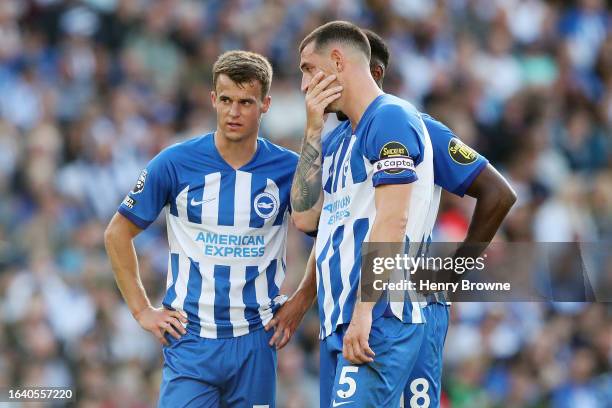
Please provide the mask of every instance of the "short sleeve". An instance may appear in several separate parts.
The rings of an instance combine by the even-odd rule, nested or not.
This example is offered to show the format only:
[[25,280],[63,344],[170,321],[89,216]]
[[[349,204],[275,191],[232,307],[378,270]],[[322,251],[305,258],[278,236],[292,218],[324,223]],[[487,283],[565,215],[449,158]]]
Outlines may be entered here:
[[128,194],[118,208],[118,212],[127,218],[140,228],[145,229],[156,219],[163,208],[170,200],[172,189],[172,176],[167,156],[162,152],[150,161],[146,168],[142,170],[134,187]]
[[422,161],[423,148],[421,123],[416,112],[411,112],[399,105],[384,105],[376,111],[365,137],[365,152],[367,159],[374,165],[373,186],[388,184],[406,184],[414,182],[418,179],[415,169]]
[[434,180],[435,184],[447,191],[459,196],[463,196],[475,179],[486,166],[488,162],[488,160],[457,138],[449,128],[440,122],[427,115],[423,115],[423,119],[431,140],[433,151]]

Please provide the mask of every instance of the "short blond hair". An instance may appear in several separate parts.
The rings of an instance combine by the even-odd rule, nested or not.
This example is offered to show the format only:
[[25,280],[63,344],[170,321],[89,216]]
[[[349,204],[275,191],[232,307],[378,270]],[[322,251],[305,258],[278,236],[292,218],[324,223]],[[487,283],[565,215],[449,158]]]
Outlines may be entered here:
[[226,74],[232,81],[238,84],[243,84],[255,81],[260,82],[262,90],[262,99],[268,94],[272,80],[273,74],[272,66],[264,56],[253,52],[240,50],[236,50],[226,52],[219,56],[213,66],[213,88],[216,89],[217,80],[220,74]]

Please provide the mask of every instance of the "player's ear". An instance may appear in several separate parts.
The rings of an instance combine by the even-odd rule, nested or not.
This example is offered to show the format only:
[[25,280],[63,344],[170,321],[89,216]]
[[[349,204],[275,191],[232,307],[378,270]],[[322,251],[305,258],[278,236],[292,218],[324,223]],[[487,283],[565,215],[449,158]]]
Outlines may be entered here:
[[340,50],[336,48],[331,49],[331,54],[330,56],[335,69],[338,72],[342,72],[344,69],[345,65],[344,56]]
[[371,73],[375,81],[375,82],[379,83],[381,80],[383,76],[383,70],[382,66],[378,65],[371,67]]
[[268,95],[266,96],[265,96],[262,102],[262,105],[261,109],[262,113],[266,113],[269,109],[271,104],[271,97],[272,96]]
[[212,106],[215,110],[216,108],[216,100],[217,98],[216,93],[215,91],[211,91],[211,94],[210,92]]

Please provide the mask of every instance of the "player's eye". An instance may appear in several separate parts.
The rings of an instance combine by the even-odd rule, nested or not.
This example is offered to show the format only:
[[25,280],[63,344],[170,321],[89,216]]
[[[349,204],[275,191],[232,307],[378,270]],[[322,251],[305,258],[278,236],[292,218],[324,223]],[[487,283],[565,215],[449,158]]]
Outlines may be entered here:
[[244,100],[240,103],[242,103],[242,105],[246,106],[250,106],[252,103],[252,101],[248,100]]

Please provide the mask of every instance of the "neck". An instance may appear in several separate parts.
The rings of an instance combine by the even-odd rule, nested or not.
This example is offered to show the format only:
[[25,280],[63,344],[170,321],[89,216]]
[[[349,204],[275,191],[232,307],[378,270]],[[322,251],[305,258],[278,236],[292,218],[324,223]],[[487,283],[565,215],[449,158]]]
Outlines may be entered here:
[[250,161],[254,155],[257,149],[257,133],[249,136],[239,141],[234,141],[224,136],[218,127],[214,135],[214,142],[218,152],[221,156],[229,165],[235,169],[242,167]]
[[366,75],[361,75],[357,78],[353,77],[352,85],[348,90],[345,88],[343,97],[347,102],[342,108],[342,110],[350,120],[353,131],[355,130],[367,108],[378,96],[384,93],[377,85],[371,76],[368,71]]

